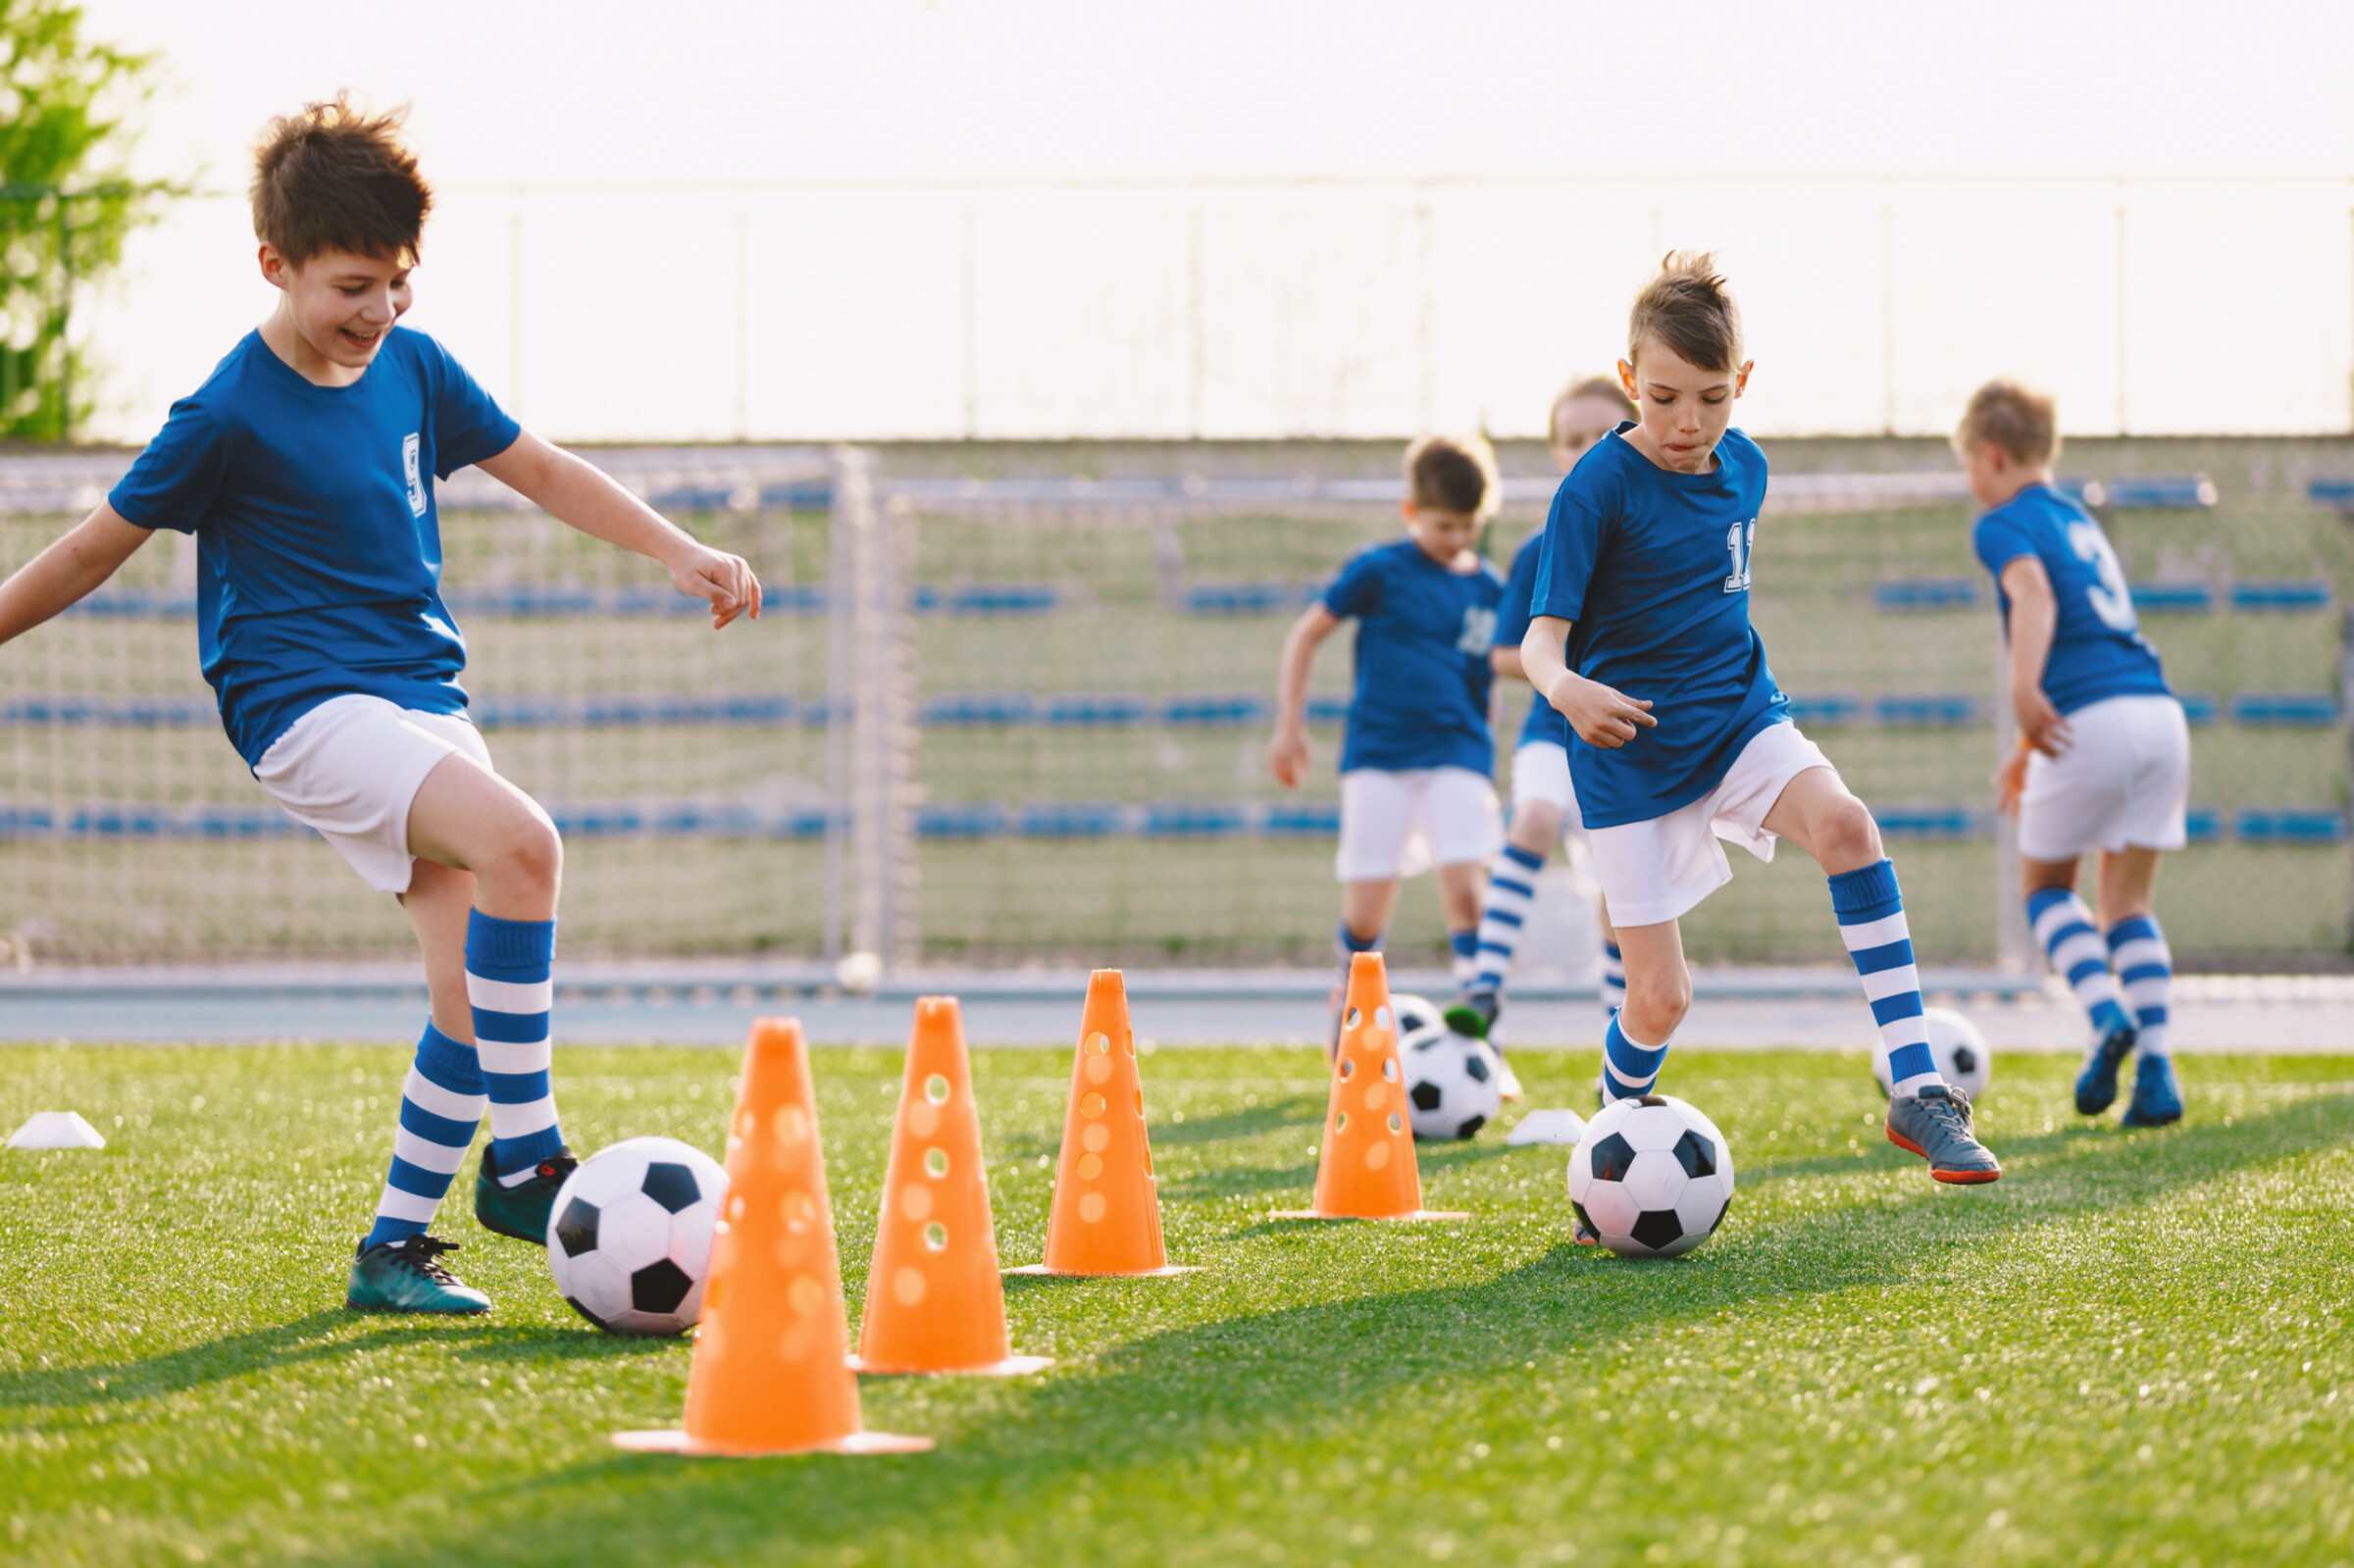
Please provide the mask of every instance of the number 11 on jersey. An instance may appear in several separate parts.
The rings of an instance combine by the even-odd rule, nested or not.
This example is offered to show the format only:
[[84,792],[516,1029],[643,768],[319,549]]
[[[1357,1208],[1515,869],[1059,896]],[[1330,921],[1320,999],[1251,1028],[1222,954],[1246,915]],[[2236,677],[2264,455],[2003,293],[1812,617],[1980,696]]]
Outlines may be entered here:
[[1731,559],[1731,570],[1723,584],[1723,591],[1730,593],[1745,591],[1751,587],[1751,555],[1758,521],[1754,518],[1744,523],[1735,523],[1726,531],[1726,542]]

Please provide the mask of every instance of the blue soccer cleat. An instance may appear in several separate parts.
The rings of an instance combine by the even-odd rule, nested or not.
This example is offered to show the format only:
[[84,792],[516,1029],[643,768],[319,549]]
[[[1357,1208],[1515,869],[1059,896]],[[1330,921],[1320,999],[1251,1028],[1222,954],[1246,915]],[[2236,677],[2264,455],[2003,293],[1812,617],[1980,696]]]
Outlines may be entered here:
[[487,1311],[491,1303],[484,1293],[464,1285],[439,1262],[440,1255],[457,1250],[459,1245],[420,1233],[396,1241],[362,1247],[355,1255],[347,1289],[347,1306],[355,1310],[373,1312],[409,1312],[441,1315],[477,1315]]
[[2075,1108],[2082,1116],[2095,1116],[2109,1108],[2117,1098],[2119,1070],[2135,1043],[2135,1031],[2129,1026],[2121,1025],[2105,1036],[2087,1056],[2074,1086]]
[[2131,1128],[2165,1126],[2180,1120],[2184,1109],[2179,1088],[2169,1056],[2145,1056],[2137,1062],[2135,1084],[2128,1107],[2121,1118],[2121,1126]]

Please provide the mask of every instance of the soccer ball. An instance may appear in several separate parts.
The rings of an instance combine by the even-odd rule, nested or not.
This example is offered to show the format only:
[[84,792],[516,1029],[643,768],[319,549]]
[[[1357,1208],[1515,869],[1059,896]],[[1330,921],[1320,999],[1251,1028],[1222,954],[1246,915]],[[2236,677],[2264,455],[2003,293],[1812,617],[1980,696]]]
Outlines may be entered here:
[[1678,1098],[1654,1094],[1614,1101],[1588,1122],[1584,1138],[1570,1152],[1567,1189],[1573,1208],[1612,1252],[1627,1257],[1672,1257],[1699,1245],[1720,1224],[1734,1191],[1734,1166],[1728,1143],[1707,1115]]
[[[1942,1080],[1965,1092],[1973,1103],[1982,1095],[1991,1079],[1991,1051],[1982,1036],[1964,1015],[1948,1008],[1927,1008],[1923,1014],[1932,1059]],[[1890,1091],[1885,1053],[1876,1049],[1872,1054],[1873,1075],[1885,1095]]]
[[551,1211],[546,1252],[559,1293],[583,1318],[611,1334],[640,1337],[675,1337],[698,1321],[715,1227],[727,1189],[726,1172],[702,1151],[671,1138],[640,1137],[616,1143],[583,1162],[560,1189]]
[[1414,1137],[1423,1140],[1468,1139],[1497,1115],[1501,1105],[1501,1064],[1494,1048],[1488,1042],[1447,1030],[1435,1006],[1420,996],[1392,997],[1399,1023],[1401,1062]]

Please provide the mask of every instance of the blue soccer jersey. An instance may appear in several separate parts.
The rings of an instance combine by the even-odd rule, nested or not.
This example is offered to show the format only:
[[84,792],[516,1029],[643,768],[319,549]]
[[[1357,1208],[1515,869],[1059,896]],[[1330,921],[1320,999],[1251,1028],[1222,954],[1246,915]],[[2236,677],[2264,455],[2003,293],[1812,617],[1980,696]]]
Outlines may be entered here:
[[2051,582],[2057,605],[2055,634],[2040,683],[2053,706],[2063,715],[2116,695],[2171,695],[2158,652],[2138,631],[2136,614],[2119,558],[2098,522],[2069,498],[2047,485],[2035,484],[1979,518],[1972,530],[1973,549],[1995,581],[2007,638],[2012,602],[1999,583],[2004,568],[2017,558],[2032,557],[2040,561]]
[[1352,558],[1325,592],[1323,604],[1336,618],[1356,619],[1355,679],[1340,769],[1412,770],[1454,765],[1487,775],[1494,766],[1494,743],[1488,718],[1493,674],[1488,661],[1504,583],[1493,565],[1483,560],[1468,575],[1449,571],[1408,538],[1367,547]]
[[1558,489],[1544,532],[1530,614],[1571,621],[1568,667],[1634,699],[1650,701],[1656,723],[1619,748],[1570,747],[1573,783],[1585,827],[1604,828],[1663,817],[1703,796],[1722,779],[1751,737],[1789,714],[1749,618],[1750,561],[1768,474],[1763,452],[1738,430],[1728,430],[1717,446],[1715,471],[1693,476],[1659,468],[1624,438],[1628,421],[1591,448]]
[[299,717],[337,694],[373,694],[424,712],[462,712],[466,644],[440,595],[441,547],[432,480],[507,449],[520,429],[434,338],[396,327],[359,380],[341,388],[313,384],[281,360],[256,331],[247,334],[195,393],[175,403],[165,426],[108,498],[115,511],[135,526],[191,532],[198,538],[197,610],[201,668],[217,694],[225,730],[250,768]]
[[[1498,647],[1516,647],[1526,634],[1544,532],[1542,529],[1532,532],[1516,550],[1506,583],[1495,638]],[[1565,719],[1540,696],[1533,702],[1525,716],[1515,747],[1544,742],[1567,746],[1572,736]]]

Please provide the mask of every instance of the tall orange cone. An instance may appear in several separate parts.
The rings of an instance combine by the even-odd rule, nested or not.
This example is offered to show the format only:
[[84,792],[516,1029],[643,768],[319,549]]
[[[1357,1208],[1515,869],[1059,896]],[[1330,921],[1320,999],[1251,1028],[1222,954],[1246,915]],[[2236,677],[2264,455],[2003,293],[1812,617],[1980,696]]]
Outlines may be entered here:
[[849,1358],[853,1370],[871,1373],[1020,1375],[1049,1366],[1051,1358],[1010,1354],[975,1097],[957,998],[934,995],[917,1000],[857,1354]]
[[1409,1220],[1465,1218],[1461,1212],[1423,1210],[1418,1171],[1397,1046],[1397,1029],[1382,955],[1366,951],[1353,956],[1342,1029],[1334,1061],[1326,1126],[1318,1167],[1312,1210],[1281,1212],[1283,1218]]
[[616,1433],[615,1444],[633,1450],[743,1456],[817,1451],[853,1454],[920,1451],[932,1447],[931,1440],[862,1431],[856,1380],[844,1363],[844,1319],[838,1262],[806,1051],[798,1020],[762,1018],[753,1024],[728,1140],[729,1198],[715,1238],[703,1312],[686,1397],[684,1430]]
[[1149,1276],[1191,1272],[1166,1262],[1134,1039],[1121,971],[1100,969],[1092,975],[1082,1022],[1044,1262],[1009,1272],[1029,1274],[1102,1276]]

